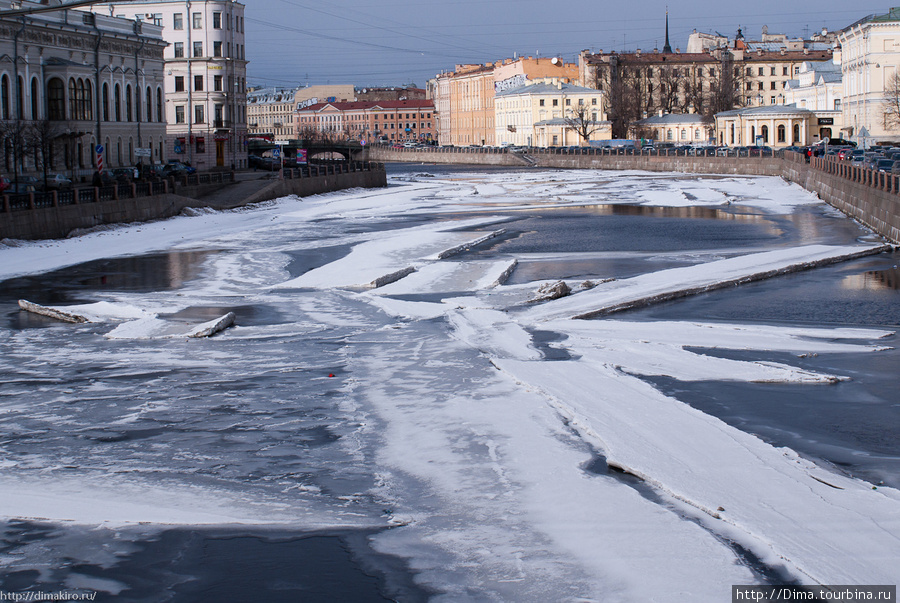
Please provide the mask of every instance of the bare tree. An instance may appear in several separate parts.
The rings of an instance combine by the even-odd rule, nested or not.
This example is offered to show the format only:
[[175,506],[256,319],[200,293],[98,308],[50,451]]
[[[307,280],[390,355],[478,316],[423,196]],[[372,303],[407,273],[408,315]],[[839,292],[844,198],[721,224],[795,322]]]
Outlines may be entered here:
[[575,131],[584,142],[589,142],[592,135],[603,127],[603,123],[598,118],[597,107],[584,104],[579,104],[574,107],[567,110],[567,115],[564,119],[567,130]]
[[67,131],[63,122],[57,122],[46,120],[31,121],[25,132],[25,139],[28,153],[33,155],[35,166],[42,174],[45,186],[48,175],[48,171],[52,165],[55,154],[60,146],[62,139],[66,137]]
[[720,112],[731,110],[741,105],[740,100],[740,92],[743,81],[743,73],[740,68],[735,66],[732,55],[724,50],[717,70],[710,80],[710,89],[707,106],[704,114],[709,118]]
[[884,99],[882,103],[882,108],[884,115],[884,125],[887,130],[895,130],[900,129],[900,73],[895,72],[886,83],[884,93]]
[[29,152],[28,137],[29,123],[21,120],[1,120],[0,125],[0,146],[3,150],[5,161],[4,168],[13,172],[13,181],[17,182],[25,159]]

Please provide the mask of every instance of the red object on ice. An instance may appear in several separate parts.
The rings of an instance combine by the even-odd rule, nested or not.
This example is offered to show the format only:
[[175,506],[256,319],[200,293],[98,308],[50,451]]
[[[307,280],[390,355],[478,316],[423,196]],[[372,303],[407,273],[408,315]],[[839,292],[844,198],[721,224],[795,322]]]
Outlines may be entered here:
[[335,375],[332,373],[331,372],[328,376],[328,377],[333,378]]

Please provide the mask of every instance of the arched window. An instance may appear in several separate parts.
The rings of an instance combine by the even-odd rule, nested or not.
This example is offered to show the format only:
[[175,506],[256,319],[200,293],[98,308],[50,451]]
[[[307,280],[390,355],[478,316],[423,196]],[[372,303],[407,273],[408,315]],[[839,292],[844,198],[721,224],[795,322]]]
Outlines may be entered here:
[[786,142],[786,129],[784,125],[779,125],[777,128],[777,140],[780,144]]
[[78,114],[79,109],[78,100],[77,85],[74,78],[70,78],[68,88],[68,93],[69,109],[68,113],[71,120],[79,119]]
[[152,122],[152,91],[149,85],[146,89],[145,110],[145,122]]
[[17,79],[16,102],[16,114],[19,119],[24,119],[24,78],[20,76]]
[[93,120],[93,91],[92,82],[88,80],[84,80],[84,120]]
[[109,94],[109,87],[108,83],[104,83],[102,90],[102,115],[103,121],[109,121],[109,105],[110,101]]
[[132,107],[132,89],[129,83],[126,87],[125,101],[126,107],[126,121],[130,122],[133,120]]
[[8,76],[5,73],[0,80],[0,117],[5,120],[10,119],[10,85]]
[[795,124],[793,127],[793,143],[799,143],[800,141],[800,128],[799,124]]
[[37,78],[32,78],[31,83],[31,119],[36,120],[40,119],[39,102],[39,95],[38,82]]
[[51,121],[64,121],[66,117],[65,110],[65,90],[63,81],[58,78],[54,78],[49,81],[47,86],[48,108],[48,119]]
[[763,139],[763,142],[767,144],[769,143],[769,135],[768,126],[764,125],[761,128],[761,135]]
[[114,90],[114,99],[115,121],[122,121],[121,100],[121,92],[119,84],[116,84]]
[[123,144],[120,136],[117,140],[117,165],[122,167],[123,163]]
[[666,139],[670,141],[673,140],[673,130],[669,129],[668,128]]

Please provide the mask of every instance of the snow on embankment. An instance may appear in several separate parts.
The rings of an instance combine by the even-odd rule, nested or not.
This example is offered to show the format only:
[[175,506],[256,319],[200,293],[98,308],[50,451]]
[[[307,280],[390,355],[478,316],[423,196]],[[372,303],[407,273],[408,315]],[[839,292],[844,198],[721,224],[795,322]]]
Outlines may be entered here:
[[779,275],[883,252],[891,249],[891,245],[865,246],[839,246],[809,245],[730,258],[702,264],[665,270],[622,280],[611,281],[573,296],[537,307],[525,313],[524,320],[540,322],[557,318],[590,318],[704,292],[768,278]]

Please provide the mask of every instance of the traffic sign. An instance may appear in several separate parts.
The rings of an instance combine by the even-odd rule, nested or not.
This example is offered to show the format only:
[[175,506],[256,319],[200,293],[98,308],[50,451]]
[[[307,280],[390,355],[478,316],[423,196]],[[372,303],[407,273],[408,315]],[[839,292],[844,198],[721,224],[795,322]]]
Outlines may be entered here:
[[104,148],[103,145],[99,144],[97,146],[96,144],[95,151],[98,156],[104,152]]

